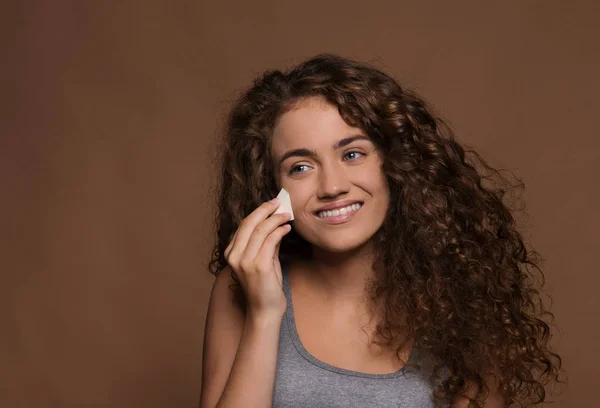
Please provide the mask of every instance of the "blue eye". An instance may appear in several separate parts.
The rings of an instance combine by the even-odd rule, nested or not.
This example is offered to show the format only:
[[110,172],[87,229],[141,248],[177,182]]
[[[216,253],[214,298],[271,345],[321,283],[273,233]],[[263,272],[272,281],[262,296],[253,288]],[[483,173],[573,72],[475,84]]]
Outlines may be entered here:
[[306,165],[300,165],[296,166],[290,169],[289,174],[292,174],[297,173],[296,169],[303,167],[309,167]]
[[[310,167],[310,166],[302,164],[291,168],[289,172],[290,175],[296,173],[301,173],[305,171],[297,171],[297,169],[299,169],[303,167]],[[356,151],[350,151],[343,156],[346,157],[351,154],[354,154],[363,155],[363,153]],[[355,160],[356,158],[352,159],[349,160]]]
[[351,151],[347,153],[346,152],[346,156],[353,153],[356,154],[362,155],[363,154],[357,151]]

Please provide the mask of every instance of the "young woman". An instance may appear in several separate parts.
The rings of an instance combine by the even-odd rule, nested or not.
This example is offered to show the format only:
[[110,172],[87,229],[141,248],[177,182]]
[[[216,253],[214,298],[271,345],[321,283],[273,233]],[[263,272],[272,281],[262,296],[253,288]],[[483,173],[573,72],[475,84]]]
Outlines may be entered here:
[[[474,153],[467,157],[466,152],[420,97],[400,86],[394,79],[373,67],[333,55],[319,55],[286,72],[266,71],[236,103],[229,119],[223,150],[217,225],[218,237],[210,267],[217,277],[211,294],[205,332],[201,407],[505,407],[519,401],[525,405],[546,401],[545,385],[556,380],[560,370],[560,357],[548,348],[549,325],[541,318],[546,314],[532,280],[536,253],[528,251],[502,198],[504,190],[490,186],[490,174],[501,177]],[[275,213],[281,203],[273,199],[282,187],[289,193],[294,215]]]

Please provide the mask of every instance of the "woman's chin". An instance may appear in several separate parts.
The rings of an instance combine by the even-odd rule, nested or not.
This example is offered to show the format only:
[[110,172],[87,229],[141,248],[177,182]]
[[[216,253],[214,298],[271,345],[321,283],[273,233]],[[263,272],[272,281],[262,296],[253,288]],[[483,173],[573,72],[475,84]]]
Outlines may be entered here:
[[324,252],[328,252],[334,254],[338,254],[350,252],[363,249],[368,246],[371,240],[357,239],[352,239],[348,238],[346,239],[338,240],[334,242],[320,240],[318,243],[315,243],[312,245],[318,247],[320,251]]

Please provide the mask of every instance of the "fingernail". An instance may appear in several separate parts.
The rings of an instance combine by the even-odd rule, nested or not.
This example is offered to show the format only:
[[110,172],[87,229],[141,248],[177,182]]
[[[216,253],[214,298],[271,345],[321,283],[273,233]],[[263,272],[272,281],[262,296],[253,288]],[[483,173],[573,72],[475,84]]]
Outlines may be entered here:
[[277,198],[275,198],[271,200],[270,199],[270,203],[274,204],[278,204],[279,202],[279,198],[275,197]]

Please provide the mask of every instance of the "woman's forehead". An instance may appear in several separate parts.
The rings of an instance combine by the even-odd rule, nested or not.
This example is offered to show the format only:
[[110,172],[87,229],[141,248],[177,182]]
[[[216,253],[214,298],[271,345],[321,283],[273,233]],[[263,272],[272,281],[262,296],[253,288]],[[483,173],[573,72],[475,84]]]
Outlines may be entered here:
[[322,143],[330,144],[331,141],[353,134],[363,134],[362,130],[348,125],[339,114],[337,107],[321,102],[317,102],[297,107],[283,114],[279,119],[274,129],[273,136],[272,145],[276,150],[280,147],[295,147],[289,145],[295,145],[299,143],[310,143],[316,146]]

